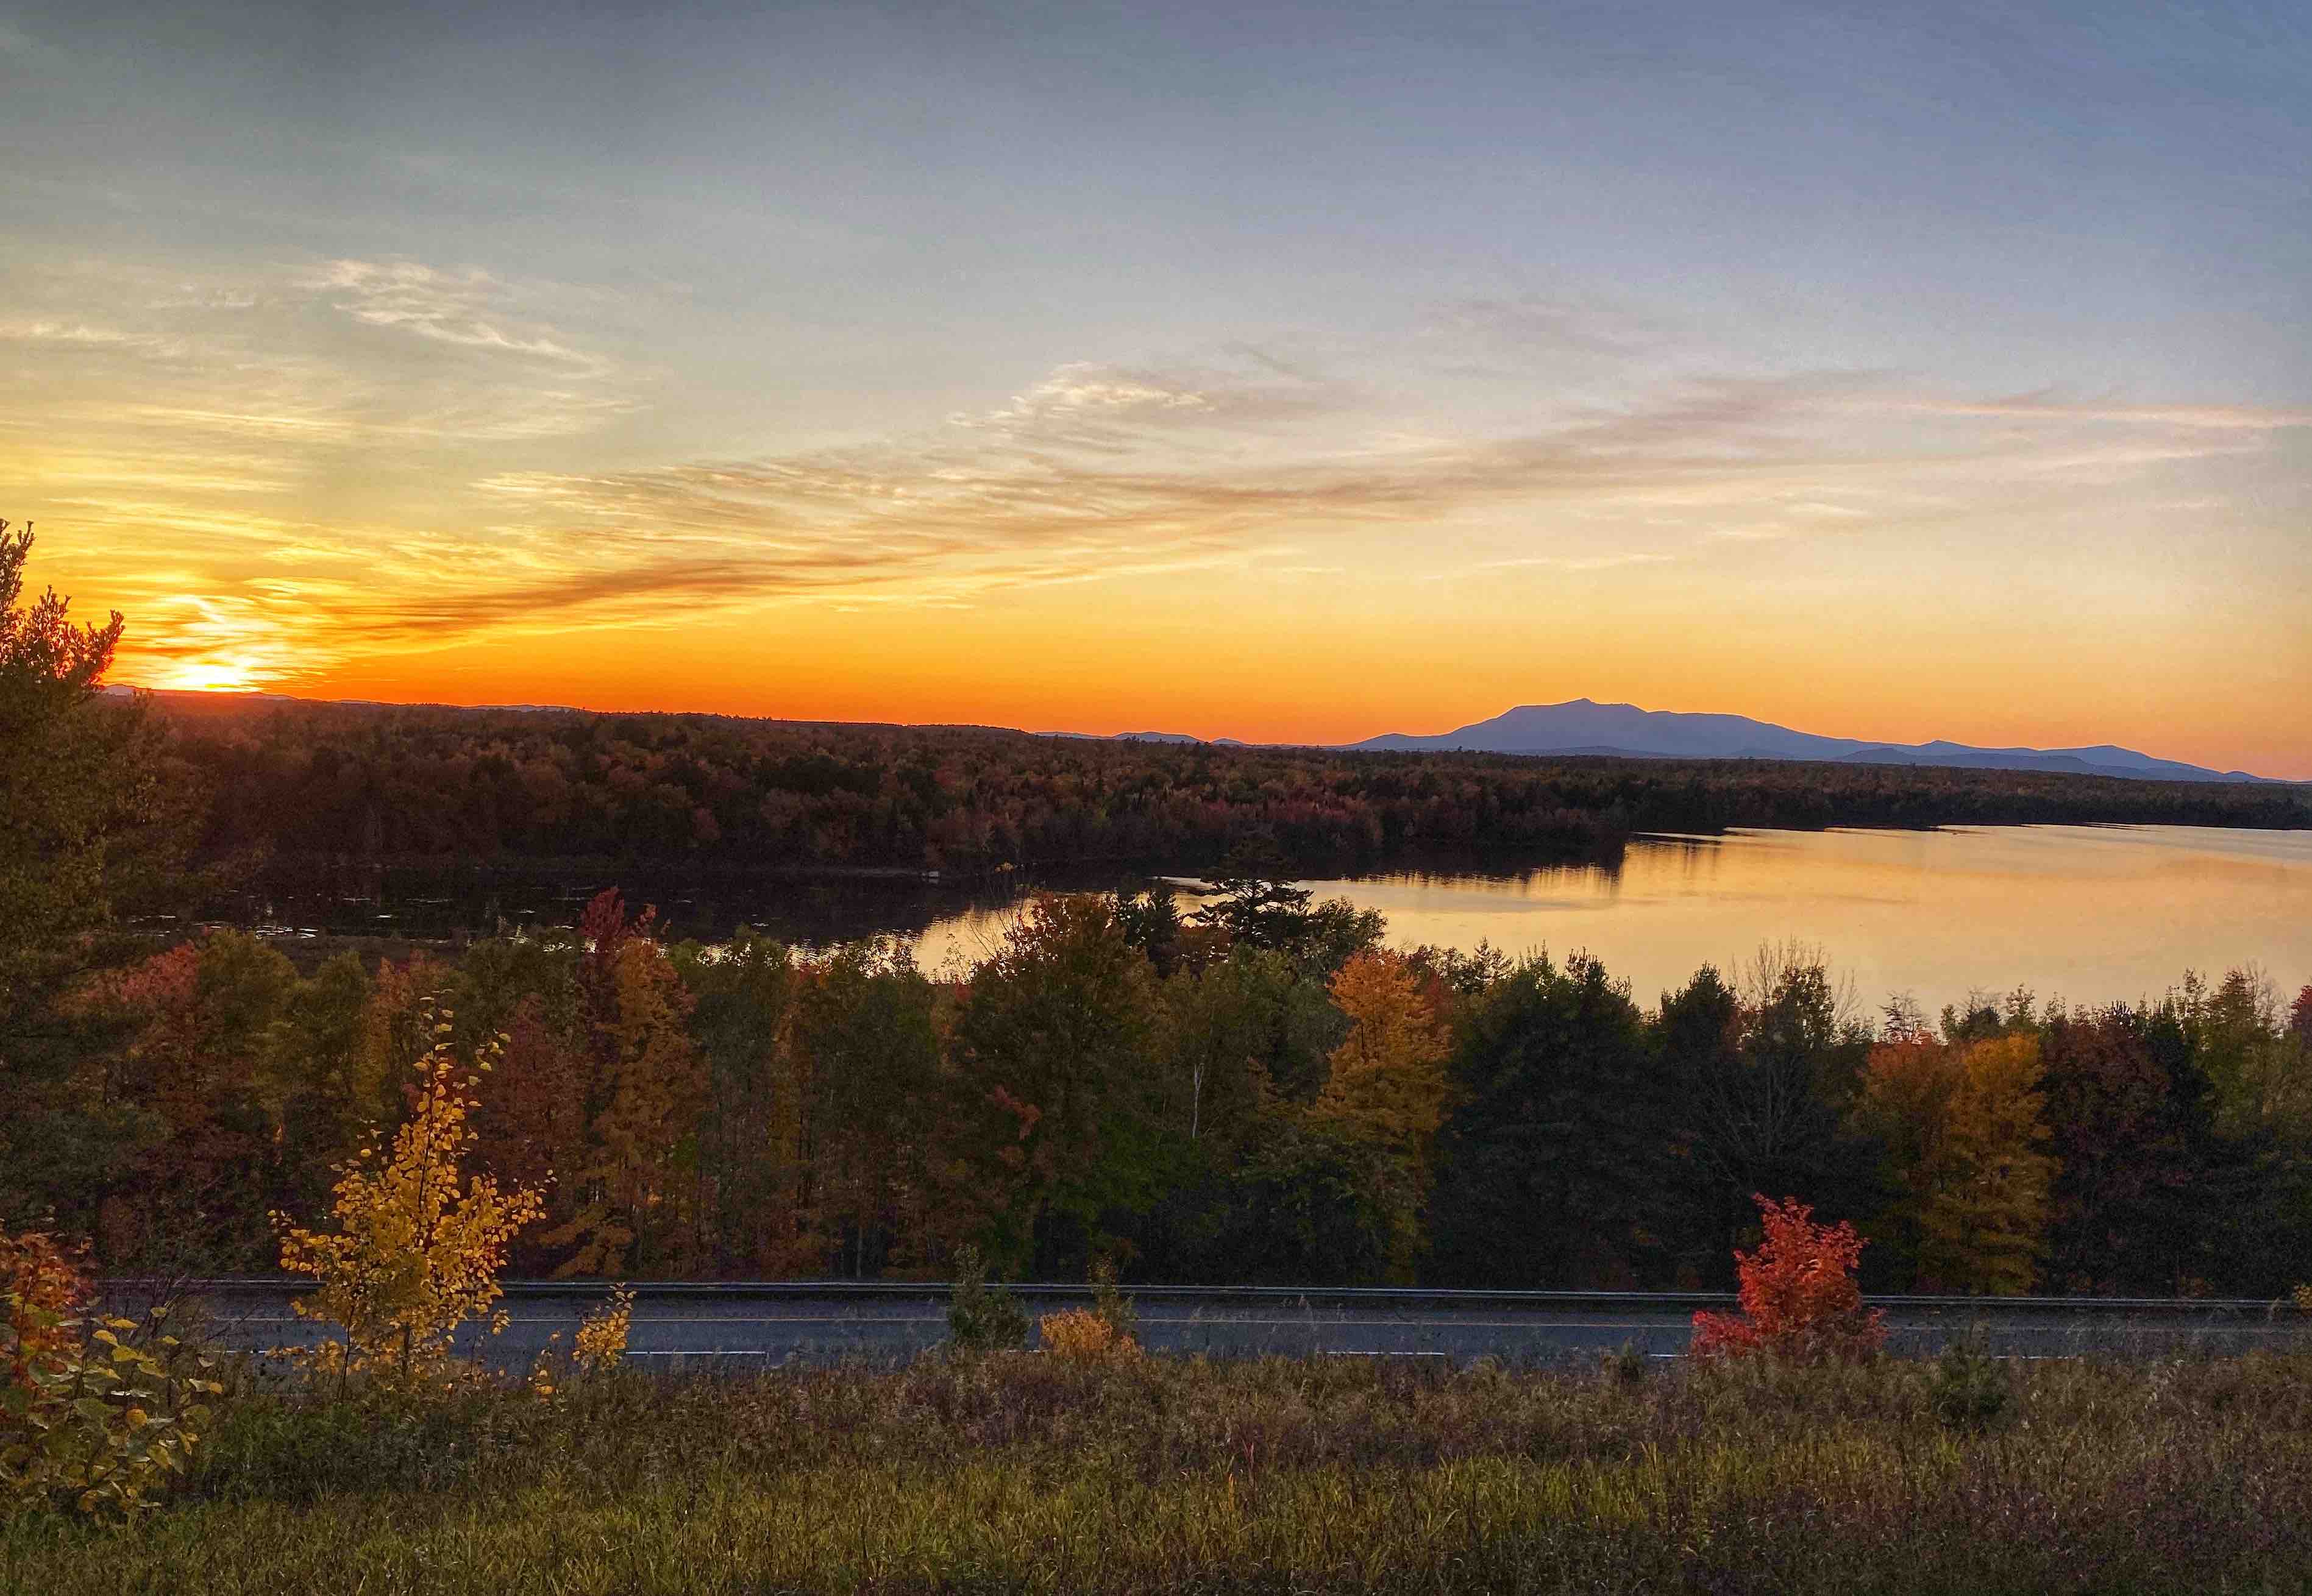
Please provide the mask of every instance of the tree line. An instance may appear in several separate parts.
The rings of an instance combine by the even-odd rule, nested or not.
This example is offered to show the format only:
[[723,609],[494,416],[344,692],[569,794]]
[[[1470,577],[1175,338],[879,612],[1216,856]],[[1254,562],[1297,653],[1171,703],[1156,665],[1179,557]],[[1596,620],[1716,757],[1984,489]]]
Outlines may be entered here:
[[1718,1288],[1762,1192],[1796,1194],[1870,1237],[1866,1282],[1878,1289],[2274,1295],[2303,1277],[2312,1234],[2312,987],[2288,1006],[2252,972],[2185,981],[2157,1001],[2072,1011],[2016,993],[1924,1020],[1903,1002],[1858,1016],[1815,955],[1772,948],[1736,973],[1707,969],[1645,1007],[1596,960],[1386,947],[1379,917],[1262,879],[1240,879],[1193,911],[1167,892],[1038,899],[1003,944],[965,979],[932,980],[890,939],[805,953],[745,932],[725,946],[668,945],[609,893],[574,928],[370,966],[347,953],[302,975],[276,947],[223,930],[79,981],[62,999],[48,1069],[11,1072],[0,1217],[87,1238],[109,1270],[267,1270],[275,1213],[312,1214],[373,1128],[401,1117],[412,1063],[433,1049],[437,1008],[469,1057],[504,1039],[474,1093],[477,1164],[505,1186],[543,1190],[547,1214],[515,1246],[516,1273],[617,1278],[942,1278],[968,1246],[1012,1277],[1075,1278],[1103,1258],[1141,1280]]
[[1051,737],[985,728],[820,724],[709,716],[216,701],[184,693],[155,701],[176,769],[208,796],[202,845],[214,857],[261,850],[276,858],[404,863],[586,859],[745,868],[883,868],[964,872],[1133,861],[1185,869],[1257,846],[1304,875],[1419,856],[1507,850],[1535,859],[1614,859],[1633,831],[1717,832],[1726,827],[2122,822],[2279,827],[2312,825],[2312,794],[2294,787],[2150,782],[2038,772],[1754,762],[1367,753]]

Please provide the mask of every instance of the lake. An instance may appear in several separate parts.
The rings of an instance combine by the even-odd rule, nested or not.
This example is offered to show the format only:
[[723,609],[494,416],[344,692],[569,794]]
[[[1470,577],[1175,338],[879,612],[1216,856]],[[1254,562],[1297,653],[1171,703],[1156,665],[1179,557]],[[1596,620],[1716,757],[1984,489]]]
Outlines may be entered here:
[[[1490,874],[1394,873],[1300,885],[1385,913],[1395,946],[1433,945],[1592,953],[1648,1007],[1707,962],[1730,970],[1767,941],[1792,938],[1821,946],[1836,974],[1852,978],[1857,1000],[1874,1011],[1890,992],[1909,991],[1930,1014],[1977,990],[2004,990],[2019,984],[2077,1006],[2157,996],[2194,968],[2214,978],[2231,966],[2258,964],[2291,994],[2312,977],[2312,833],[2180,827],[2027,826],[1910,831],[1736,832],[1715,837],[1656,837],[1633,841],[1619,868],[1572,866]],[[924,968],[979,957],[1000,939],[1017,907],[988,904],[933,920],[917,940]]]
[[[1300,884],[1386,914],[1392,943],[1593,953],[1648,1006],[1708,962],[1730,970],[1767,941],[1793,938],[1818,946],[1867,1008],[1906,990],[1931,1014],[1978,989],[2002,991],[2019,983],[2076,1006],[2158,996],[2192,968],[2213,977],[2234,965],[2259,964],[2291,993],[2312,978],[2312,833],[2173,826],[2013,826],[1913,831],[1754,832],[1633,840],[1621,864],[1392,872]],[[977,960],[999,942],[1023,902],[1017,887],[891,877],[526,876],[519,870],[294,870],[231,908],[223,918],[292,938],[318,932],[420,938],[488,933],[502,925],[568,925],[602,886],[620,886],[631,907],[657,904],[670,935],[717,939],[742,922],[791,941],[816,944],[884,933],[913,938],[927,971]],[[1117,876],[1090,871],[1038,883],[1055,889],[1106,890]]]

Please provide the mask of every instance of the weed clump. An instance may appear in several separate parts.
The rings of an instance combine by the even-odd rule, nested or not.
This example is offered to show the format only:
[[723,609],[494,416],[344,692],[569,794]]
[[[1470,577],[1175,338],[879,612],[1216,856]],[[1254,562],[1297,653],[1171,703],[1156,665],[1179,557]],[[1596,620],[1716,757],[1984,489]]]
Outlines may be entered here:
[[957,1350],[968,1353],[1016,1349],[1024,1342],[1029,1330],[1028,1315],[1007,1291],[987,1284],[985,1262],[976,1248],[966,1246],[959,1251],[956,1260],[956,1278],[950,1295],[948,1316],[950,1346]]
[[2005,1417],[2014,1396],[2006,1364],[1990,1356],[1980,1327],[1949,1343],[1936,1359],[1929,1387],[1929,1401],[1939,1420],[1949,1429],[1969,1433],[1987,1430]]
[[1072,1308],[1047,1314],[1038,1321],[1038,1340],[1044,1350],[1071,1363],[1092,1363],[1134,1358],[1139,1355],[1137,1311],[1117,1286],[1114,1264],[1104,1259],[1094,1263],[1090,1277],[1094,1302],[1091,1309]]
[[1108,1321],[1090,1310],[1070,1308],[1041,1316],[1038,1323],[1038,1340],[1045,1352],[1073,1364],[1098,1363],[1134,1356],[1139,1352],[1135,1340],[1117,1335]]

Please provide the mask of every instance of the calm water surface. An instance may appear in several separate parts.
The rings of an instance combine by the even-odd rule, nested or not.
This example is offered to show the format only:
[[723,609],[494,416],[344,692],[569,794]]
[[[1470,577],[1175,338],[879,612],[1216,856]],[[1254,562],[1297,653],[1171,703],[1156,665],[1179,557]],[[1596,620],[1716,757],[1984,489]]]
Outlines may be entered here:
[[[1647,1005],[1707,962],[1729,969],[1769,940],[1794,938],[1820,946],[1868,1007],[1906,990],[1931,1012],[1975,990],[2005,990],[2018,984],[2081,1005],[2159,995],[2192,968],[2216,976],[2230,966],[2258,964],[2290,993],[2312,978],[2312,833],[2185,827],[2029,826],[1911,831],[1738,832],[1714,838],[1660,837],[1633,842],[1619,870],[1569,866],[1495,876],[1405,873],[1300,884],[1386,914],[1392,943],[1593,953]],[[976,960],[998,942],[1018,910],[983,907],[933,920],[916,944],[924,968]]]

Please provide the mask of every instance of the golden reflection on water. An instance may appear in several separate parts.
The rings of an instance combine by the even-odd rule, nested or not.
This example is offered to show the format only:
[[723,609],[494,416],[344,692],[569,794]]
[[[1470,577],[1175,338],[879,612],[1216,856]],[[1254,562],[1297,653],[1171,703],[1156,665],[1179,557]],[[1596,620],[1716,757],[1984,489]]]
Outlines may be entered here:
[[[2213,976],[2234,965],[2259,964],[2290,994],[2312,978],[2312,832],[2261,832],[2208,828],[2028,826],[1913,831],[1738,832],[1717,838],[1651,838],[1633,842],[1620,869],[1567,866],[1499,876],[1410,873],[1302,885],[1386,914],[1393,945],[1472,946],[1483,940],[1509,952],[1592,953],[1648,1007],[1707,962],[1730,970],[1767,941],[1792,938],[1820,946],[1867,1007],[1907,990],[1931,1012],[1975,990],[2001,991],[2019,984],[2076,1006],[2158,996],[2193,968]],[[1002,938],[1012,911],[979,911],[933,923],[917,946],[924,968],[983,957]]]

